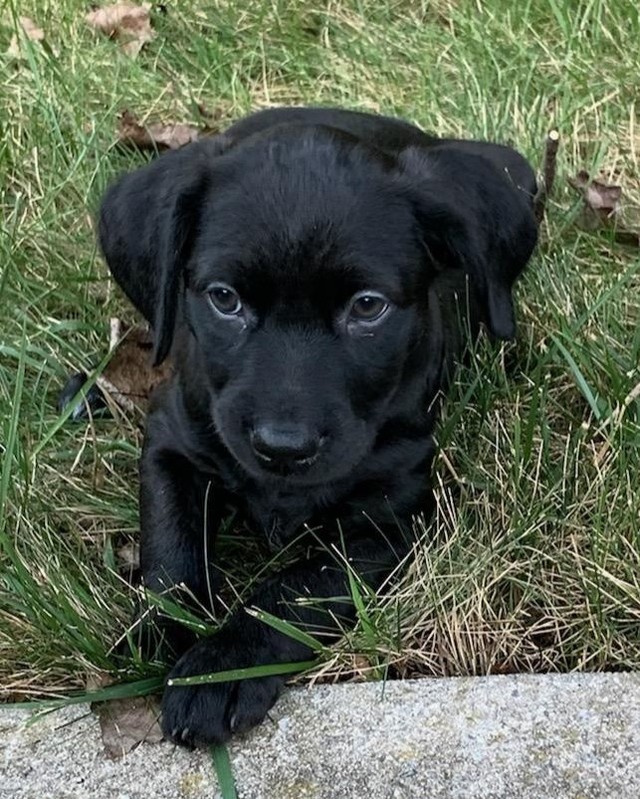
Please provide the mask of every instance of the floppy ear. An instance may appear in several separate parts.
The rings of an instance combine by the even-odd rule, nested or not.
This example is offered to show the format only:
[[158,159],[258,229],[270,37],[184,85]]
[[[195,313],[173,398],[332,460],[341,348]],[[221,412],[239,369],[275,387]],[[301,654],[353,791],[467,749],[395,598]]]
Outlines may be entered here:
[[479,301],[486,321],[492,334],[501,339],[512,339],[515,334],[515,318],[512,297],[513,284],[528,262],[537,240],[537,227],[532,208],[533,196],[535,192],[535,177],[526,160],[510,148],[478,142],[452,142],[429,149],[411,147],[400,155],[400,162],[411,181],[415,207],[425,245],[437,268],[461,268],[469,277],[470,288]]
[[117,282],[134,305],[152,326],[154,333],[154,365],[161,363],[170,351],[180,297],[182,272],[195,237],[202,201],[211,178],[210,162],[229,145],[223,136],[167,153],[139,170],[120,179],[107,192],[101,204],[98,229],[100,245],[110,270]]

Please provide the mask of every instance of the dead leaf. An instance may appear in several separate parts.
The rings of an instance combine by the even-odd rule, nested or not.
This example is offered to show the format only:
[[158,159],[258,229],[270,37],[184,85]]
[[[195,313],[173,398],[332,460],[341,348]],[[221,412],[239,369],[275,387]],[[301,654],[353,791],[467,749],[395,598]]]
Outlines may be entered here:
[[93,703],[92,709],[98,716],[101,728],[102,738],[106,753],[110,758],[115,759],[122,757],[143,742],[158,743],[164,739],[159,722],[160,712],[158,698],[147,696],[113,700],[109,702]]
[[[146,412],[151,393],[163,382],[169,379],[173,373],[171,359],[167,358],[158,368],[152,366],[153,339],[148,327],[140,325],[129,327],[117,319],[110,319],[110,330],[109,351],[113,355],[102,373],[96,380],[96,385],[89,389],[84,400],[75,405],[72,416],[76,420],[86,418],[90,415],[98,416],[110,411],[117,416],[119,407],[126,413],[134,415]],[[61,410],[67,408],[70,402],[87,380],[87,372],[79,371],[68,378],[59,395],[58,405]]]
[[152,334],[148,327],[134,326],[129,328],[116,318],[111,323],[111,335],[110,348],[116,351],[97,382],[101,390],[127,411],[133,411],[136,407],[145,412],[151,392],[162,382],[170,377],[173,371],[169,358],[158,367],[153,367],[151,361],[153,346]]
[[140,149],[162,150],[169,149],[178,149],[188,144],[196,141],[203,136],[214,132],[209,128],[199,128],[192,125],[180,123],[141,125],[133,114],[125,109],[119,117],[117,134],[120,143],[136,146]]
[[593,180],[586,190],[585,196],[585,200],[592,209],[603,213],[607,216],[610,216],[618,210],[618,206],[622,193],[622,187],[615,185],[607,185]]
[[[22,15],[19,19],[19,24],[25,37],[31,41],[40,42],[44,40],[45,36],[43,29],[39,28],[31,18]],[[19,59],[23,56],[20,45],[20,39],[18,34],[14,34],[11,39],[6,53],[10,58]]]
[[[581,193],[587,210],[596,221],[600,220],[605,221],[612,217],[618,210],[622,194],[622,187],[618,185],[612,185],[590,178],[588,172],[582,170],[573,178],[569,178],[569,184],[575,189]],[[592,223],[591,227],[598,227]]]
[[149,3],[144,3],[140,6],[125,2],[99,8],[85,15],[85,20],[89,26],[118,41],[123,52],[132,57],[137,56],[143,46],[154,38],[155,34],[151,27],[149,11],[151,7]]
[[575,177],[568,179],[569,184],[582,195],[584,203],[583,209],[577,224],[584,229],[590,231],[602,230],[610,233],[615,241],[622,244],[636,247],[640,246],[640,233],[635,229],[630,213],[622,214],[621,203],[623,191],[621,185],[609,184],[590,178],[589,173],[582,169]]

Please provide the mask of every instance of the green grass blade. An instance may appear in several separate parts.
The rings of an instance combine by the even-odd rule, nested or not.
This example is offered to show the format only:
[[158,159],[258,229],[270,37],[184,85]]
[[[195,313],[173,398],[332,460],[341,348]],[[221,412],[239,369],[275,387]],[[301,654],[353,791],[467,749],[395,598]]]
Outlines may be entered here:
[[106,687],[93,692],[85,692],[55,699],[47,699],[23,702],[0,704],[0,710],[9,708],[16,709],[40,709],[64,707],[77,704],[107,701],[147,695],[162,691],[164,684],[164,680],[161,676]]
[[210,747],[210,753],[214,768],[218,779],[220,790],[222,795],[222,799],[238,799],[229,756],[227,748],[223,745]]
[[590,407],[597,421],[601,423],[603,416],[602,410],[594,393],[591,389],[586,379],[572,355],[556,336],[552,335],[550,337],[553,341],[567,363],[572,374],[580,390]]
[[20,416],[25,373],[26,336],[23,328],[23,336],[10,416],[5,423],[5,441],[3,465],[0,481],[0,548],[12,548],[13,544],[3,536],[6,523],[6,514],[5,510],[8,498],[10,480],[13,469],[13,458],[18,436],[18,424]]
[[320,652],[325,651],[326,647],[315,637],[292,624],[258,608],[247,608],[246,612],[253,617],[258,619],[279,632],[308,647],[315,652]]
[[243,668],[186,677],[176,678],[167,681],[167,685],[176,686],[210,684],[264,677],[298,673],[312,668],[318,665],[318,660],[310,660],[292,663],[273,664]]
[[216,631],[217,627],[212,621],[205,621],[195,613],[168,595],[157,594],[147,590],[146,593],[150,605],[156,607],[165,615],[201,635],[207,635]]

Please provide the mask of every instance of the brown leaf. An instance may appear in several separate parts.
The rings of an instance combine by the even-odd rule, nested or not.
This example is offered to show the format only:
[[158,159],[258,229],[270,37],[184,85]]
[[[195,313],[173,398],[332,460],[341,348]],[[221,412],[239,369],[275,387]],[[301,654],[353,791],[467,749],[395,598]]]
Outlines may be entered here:
[[584,201],[583,210],[577,221],[579,226],[588,231],[602,230],[612,236],[615,241],[621,244],[636,247],[640,247],[640,234],[628,208],[626,213],[621,209],[622,189],[620,185],[608,184],[601,181],[590,179],[588,172],[582,170],[573,178],[569,178],[568,182],[575,189],[581,193]]
[[180,123],[161,124],[157,123],[146,126],[139,123],[135,115],[125,109],[119,117],[118,126],[118,139],[121,143],[135,146],[141,149],[163,150],[168,149],[178,149],[192,142],[196,141],[202,136],[212,132],[207,128],[201,129],[191,125]]
[[116,349],[114,354],[97,382],[102,391],[109,395],[115,402],[126,410],[132,410],[137,407],[145,411],[151,393],[159,384],[170,377],[173,371],[169,358],[161,366],[154,368],[151,363],[153,344],[152,335],[149,329],[142,326],[127,327],[119,320],[115,319],[111,321],[112,331],[111,349]]
[[153,39],[155,34],[151,28],[149,10],[151,4],[145,3],[141,6],[124,2],[100,8],[86,14],[85,19],[89,26],[118,41],[123,52],[133,57],[137,55],[145,44]]
[[612,216],[618,209],[622,194],[622,186],[607,184],[597,180],[591,180],[587,171],[581,170],[575,177],[569,179],[570,185],[582,194],[586,207],[595,212],[604,219]]
[[107,755],[113,759],[122,757],[143,742],[158,743],[164,738],[159,723],[160,710],[157,698],[153,697],[132,697],[125,699],[119,699],[92,705],[92,709],[98,716],[100,724],[103,742]]
[[[45,36],[43,29],[38,27],[31,18],[22,15],[19,19],[20,28],[25,37],[30,40],[40,42],[44,40]],[[22,53],[18,34],[14,34],[11,38],[9,46],[5,54],[11,58],[18,59],[22,58]]]

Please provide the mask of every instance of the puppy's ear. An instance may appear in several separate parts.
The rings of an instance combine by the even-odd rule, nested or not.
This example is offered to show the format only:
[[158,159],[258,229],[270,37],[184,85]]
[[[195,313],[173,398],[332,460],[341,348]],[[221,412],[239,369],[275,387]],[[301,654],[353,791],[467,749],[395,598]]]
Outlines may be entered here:
[[197,229],[202,202],[211,179],[211,161],[228,147],[228,142],[221,136],[165,154],[139,170],[120,179],[107,192],[101,205],[98,230],[100,244],[109,268],[117,282],[134,305],[152,326],[154,333],[154,365],[161,363],[170,351],[180,298],[182,271],[191,249]]
[[[515,334],[515,320],[512,296],[513,284],[528,262],[537,240],[537,227],[532,208],[535,178],[525,159],[509,148],[474,142],[452,142],[432,149],[410,148],[401,154],[400,161],[411,182],[415,209],[425,245],[437,268],[455,268],[463,270],[469,277],[470,288],[479,301],[486,321],[492,334],[501,339],[512,339]],[[506,165],[500,169],[501,158]]]

